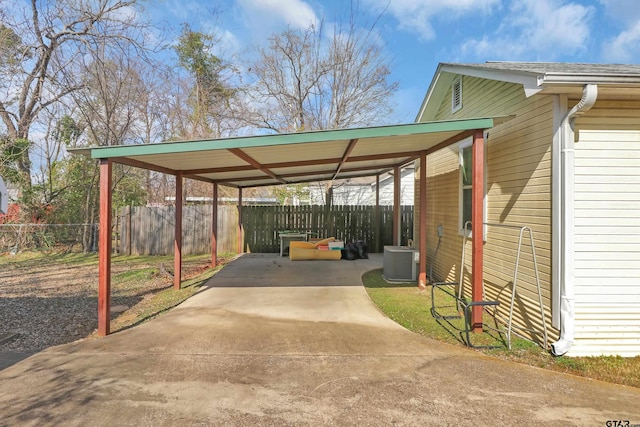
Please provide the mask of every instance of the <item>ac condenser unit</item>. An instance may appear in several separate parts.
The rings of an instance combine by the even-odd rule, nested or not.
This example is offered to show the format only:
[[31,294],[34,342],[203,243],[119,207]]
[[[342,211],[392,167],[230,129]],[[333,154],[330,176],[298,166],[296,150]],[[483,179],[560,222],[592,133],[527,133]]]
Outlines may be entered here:
[[417,264],[419,261],[419,252],[415,249],[407,247],[397,246],[385,246],[383,257],[383,275],[384,279],[390,282],[409,282],[417,280]]

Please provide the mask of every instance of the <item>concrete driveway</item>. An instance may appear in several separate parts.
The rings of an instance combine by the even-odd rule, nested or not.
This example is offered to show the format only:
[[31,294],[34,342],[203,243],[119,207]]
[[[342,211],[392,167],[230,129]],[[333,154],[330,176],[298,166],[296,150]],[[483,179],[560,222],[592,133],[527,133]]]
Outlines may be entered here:
[[48,349],[0,372],[0,425],[130,426],[241,425],[421,425],[455,426],[512,425],[606,425],[606,420],[629,420],[631,424],[640,423],[640,390],[559,374],[490,358],[472,351],[439,343],[413,334],[383,316],[369,300],[359,278],[364,271],[381,266],[380,255],[360,261],[292,261],[272,255],[244,255],[212,278],[207,288],[177,308],[143,325],[100,339],[87,340]]

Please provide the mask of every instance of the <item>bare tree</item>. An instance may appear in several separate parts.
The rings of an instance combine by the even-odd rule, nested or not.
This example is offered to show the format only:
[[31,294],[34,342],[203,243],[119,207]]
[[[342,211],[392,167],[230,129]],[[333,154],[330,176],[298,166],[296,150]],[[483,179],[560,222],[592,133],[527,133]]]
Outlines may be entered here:
[[329,72],[326,76],[317,108],[312,110],[317,128],[349,128],[387,122],[392,109],[392,96],[398,86],[398,82],[389,82],[390,66],[375,31],[375,23],[368,28],[359,28],[353,14],[348,24],[335,26],[328,53]]
[[[146,108],[142,109],[140,102],[148,98],[149,94],[147,81],[143,77],[151,79],[152,75],[145,73],[145,64],[137,60],[131,52],[105,49],[102,44],[91,49],[92,53],[84,67],[84,90],[75,91],[70,95],[75,102],[80,124],[85,131],[86,141],[89,145],[102,145],[109,146],[130,143],[149,142],[153,131],[153,119]],[[148,172],[122,165],[115,165],[113,170],[114,184],[118,189],[114,194],[113,204],[115,209],[130,204],[138,205],[146,202],[146,185],[148,181]],[[91,185],[86,186],[86,195],[82,210],[84,223],[93,223],[97,215],[97,189],[98,179],[97,166],[94,162],[91,167],[94,171],[89,178]],[[88,227],[82,240],[89,243],[91,236]]]
[[305,30],[288,29],[284,33],[272,35],[268,48],[259,49],[259,59],[250,69],[256,79],[253,94],[257,108],[253,124],[259,127],[279,132],[292,132],[317,128],[318,123],[314,123],[314,107],[321,92],[326,78],[330,71],[329,63],[322,53],[322,27],[311,26]]
[[[290,29],[272,36],[268,47],[259,49],[259,58],[250,68],[255,82],[250,92],[254,107],[250,122],[253,126],[276,132],[288,132],[359,127],[388,122],[392,107],[392,97],[398,86],[397,82],[389,82],[390,66],[376,32],[376,21],[367,26],[358,21],[357,2],[354,1],[347,24],[339,23],[333,26],[332,34],[326,38],[324,32],[325,23],[302,30]],[[332,182],[320,184],[325,188],[326,205],[330,205]]]
[[127,54],[120,53],[110,57],[100,56],[90,59],[89,63],[84,66],[83,73],[85,90],[72,92],[71,96],[78,107],[78,113],[83,117],[83,121],[87,127],[90,145],[110,146],[123,144],[129,141],[133,142],[136,138],[133,134],[134,124],[140,117],[138,100],[145,95],[144,84],[136,67],[136,62]]
[[[143,26],[139,21],[135,10],[136,0],[98,0],[89,2],[69,0],[42,2],[31,0],[30,4],[18,13],[4,16],[1,25],[5,34],[4,43],[10,40],[12,61],[1,61],[0,67],[3,78],[0,82],[0,119],[5,129],[5,137],[2,141],[2,151],[10,150],[14,154],[11,164],[3,166],[13,169],[22,189],[29,189],[31,185],[31,162],[29,158],[30,132],[44,109],[63,100],[66,96],[83,88],[83,82],[77,80],[79,59],[86,55],[92,46],[100,45],[118,48],[135,46],[140,54],[144,38],[140,31]],[[14,33],[7,38],[7,29]]]
[[375,31],[375,23],[366,28],[362,28],[356,18],[358,11],[353,9],[347,25],[336,24],[330,37],[324,37],[324,23],[301,30],[288,29],[282,33],[271,36],[269,47],[259,49],[259,58],[250,68],[255,80],[252,93],[256,107],[252,121],[253,125],[276,132],[344,128],[370,125],[387,121],[392,108],[392,96],[397,88],[397,83],[389,82],[390,70],[389,64]]

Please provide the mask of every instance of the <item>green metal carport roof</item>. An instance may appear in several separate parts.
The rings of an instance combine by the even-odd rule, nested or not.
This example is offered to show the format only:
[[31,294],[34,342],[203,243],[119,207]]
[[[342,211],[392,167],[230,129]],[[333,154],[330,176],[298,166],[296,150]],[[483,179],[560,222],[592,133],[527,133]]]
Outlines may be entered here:
[[[181,178],[176,180],[175,236],[174,241],[174,288],[179,289],[181,285],[182,252],[182,178],[189,178],[213,183],[213,199],[217,201],[217,189],[219,184],[240,188],[328,180],[377,175],[399,167],[417,158],[426,161],[427,154],[455,143],[468,136],[473,136],[473,163],[482,166],[484,153],[484,131],[509,119],[509,117],[492,117],[352,129],[282,134],[138,145],[102,147],[73,150],[74,153],[87,155],[100,160],[100,201],[98,305],[98,335],[106,335],[110,332],[112,195],[112,163],[119,163],[175,175]],[[481,300],[482,278],[482,231],[479,238],[473,239],[472,276],[474,301]],[[483,183],[483,167],[473,167],[472,202],[472,215],[474,223],[482,223]],[[426,222],[421,215],[419,246],[420,253],[426,253]],[[422,168],[420,174],[420,204],[426,203],[426,169]],[[426,257],[420,257],[419,287],[426,286]],[[212,229],[212,266],[217,263],[217,225]],[[481,324],[482,311],[475,307],[472,318],[474,325]],[[398,210],[394,208],[394,222],[399,219]],[[217,212],[217,203],[213,202],[214,212]]]
[[180,173],[187,178],[240,188],[341,179],[382,174],[418,158],[421,151],[431,151],[454,142],[478,129],[489,129],[509,119],[509,116],[446,121],[336,130],[183,141],[141,145],[130,145],[76,149],[71,152],[88,155],[96,159],[110,159],[114,162],[175,175]]

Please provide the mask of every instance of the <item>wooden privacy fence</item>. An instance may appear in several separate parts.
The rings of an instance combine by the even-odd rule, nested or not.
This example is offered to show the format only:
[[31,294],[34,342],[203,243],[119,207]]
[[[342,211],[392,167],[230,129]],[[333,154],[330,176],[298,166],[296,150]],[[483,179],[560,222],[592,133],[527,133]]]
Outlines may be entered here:
[[[115,245],[120,254],[131,255],[165,255],[174,253],[175,206],[161,206],[159,207],[124,207],[117,217],[117,240]],[[183,255],[211,253],[212,221],[212,205],[189,205],[183,207]],[[220,205],[218,209],[218,225],[217,244],[219,253],[232,252],[237,252],[237,224],[238,212],[236,206]]]
[[[370,252],[382,252],[383,246],[393,244],[393,206],[332,206],[329,211],[326,206],[243,206],[244,251],[256,253],[279,253],[278,232],[286,230],[309,232],[318,237],[335,237],[346,242],[361,240],[366,241]],[[145,255],[164,255],[173,253],[175,207],[171,206],[156,207],[124,207],[117,217],[117,240],[115,246],[120,254]],[[190,205],[183,208],[183,254],[200,254],[209,253],[211,249],[211,233],[212,211],[211,205]],[[218,249],[220,253],[237,252],[238,212],[236,206],[220,205],[218,209]],[[413,235],[413,206],[401,206],[401,243],[405,244]]]
[[[329,211],[326,206],[312,205],[314,206],[253,206],[243,207],[243,219],[245,250],[256,253],[268,253],[279,252],[279,243],[278,232],[286,230],[309,232],[318,237],[333,237],[346,242],[361,240],[366,241],[370,252],[383,252],[383,246],[392,244],[393,238],[393,206],[367,206],[333,205]],[[401,241],[404,245],[413,235],[413,206],[401,206],[402,225],[401,230]]]

